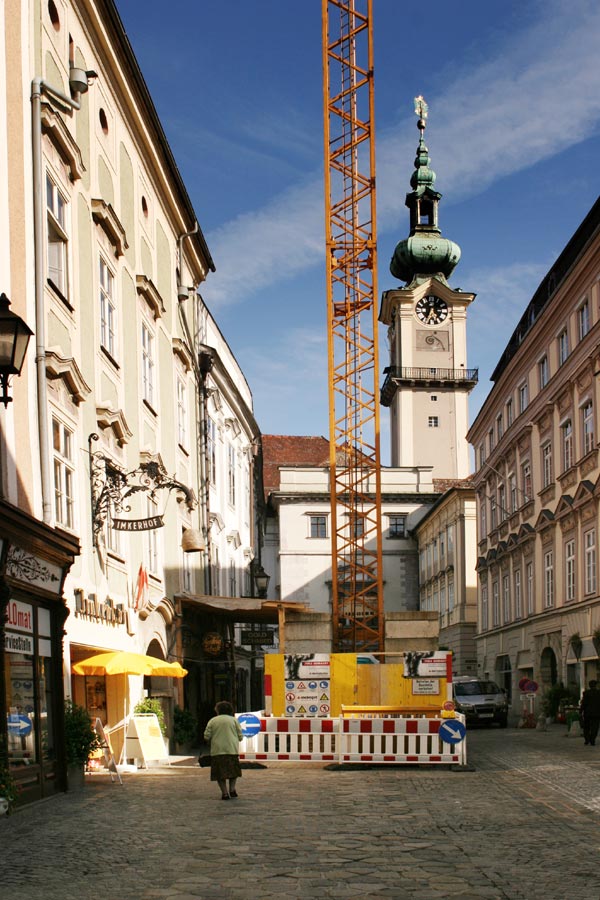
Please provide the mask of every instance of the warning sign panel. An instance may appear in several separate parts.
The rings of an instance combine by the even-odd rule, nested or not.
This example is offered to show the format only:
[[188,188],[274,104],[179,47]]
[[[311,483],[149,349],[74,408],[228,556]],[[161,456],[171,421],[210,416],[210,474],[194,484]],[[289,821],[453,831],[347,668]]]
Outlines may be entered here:
[[285,670],[285,677],[287,680],[294,681],[302,680],[309,681],[320,679],[330,679],[330,658],[329,654],[296,654],[284,656]]
[[308,683],[304,681],[286,681],[286,691],[285,695],[286,705],[286,715],[291,716],[299,715],[304,716],[323,716],[329,714],[330,695],[330,682],[322,681]]
[[412,680],[412,695],[438,695],[440,692],[440,681],[436,678],[420,678]]
[[447,672],[447,662],[448,654],[444,651],[408,651],[404,653],[404,678],[411,678],[419,677],[431,678],[433,677],[438,678],[445,677]]

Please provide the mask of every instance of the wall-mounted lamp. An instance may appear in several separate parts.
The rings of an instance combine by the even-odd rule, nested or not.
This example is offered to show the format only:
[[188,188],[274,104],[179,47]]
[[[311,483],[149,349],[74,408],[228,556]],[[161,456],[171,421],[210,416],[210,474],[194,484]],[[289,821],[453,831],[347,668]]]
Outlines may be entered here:
[[73,66],[70,67],[69,81],[69,85],[72,92],[77,95],[87,93],[90,83],[92,82],[98,77],[96,72],[92,70],[87,71]]
[[253,567],[253,575],[258,597],[264,599],[267,595],[268,586],[270,581],[270,576],[265,571],[261,563],[256,563]]
[[0,297],[0,387],[2,391],[0,395],[0,401],[6,407],[12,400],[8,393],[8,383],[11,375],[20,375],[23,365],[29,341],[33,333],[26,323],[17,315],[9,310],[10,302],[6,294],[2,293]]

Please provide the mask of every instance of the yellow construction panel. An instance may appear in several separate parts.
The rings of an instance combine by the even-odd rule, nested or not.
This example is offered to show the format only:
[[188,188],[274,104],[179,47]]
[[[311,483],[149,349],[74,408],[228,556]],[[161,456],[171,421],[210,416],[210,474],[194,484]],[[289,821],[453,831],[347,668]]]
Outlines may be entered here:
[[357,703],[357,659],[356,654],[331,654],[331,716],[339,716],[341,709],[341,705],[353,705]]
[[[427,710],[440,711],[447,696],[447,678],[433,679],[439,689],[436,695],[413,694],[413,679],[404,677],[404,663],[366,664],[357,662],[357,654],[351,653],[330,654],[331,688],[330,717],[339,717],[342,706],[383,706],[422,711]],[[270,679],[272,696],[271,714],[275,716],[285,716],[286,688],[284,658],[283,654],[266,654],[265,659],[265,678]]]
[[385,702],[381,699],[381,682],[383,666],[379,664],[366,664],[362,663],[357,665],[356,669],[357,677],[357,698],[356,702],[359,706],[368,705],[381,705]]
[[285,713],[285,690],[284,667],[284,654],[266,654],[264,658],[265,670],[265,678],[270,677],[271,684],[272,702],[271,714],[274,716],[283,716]]

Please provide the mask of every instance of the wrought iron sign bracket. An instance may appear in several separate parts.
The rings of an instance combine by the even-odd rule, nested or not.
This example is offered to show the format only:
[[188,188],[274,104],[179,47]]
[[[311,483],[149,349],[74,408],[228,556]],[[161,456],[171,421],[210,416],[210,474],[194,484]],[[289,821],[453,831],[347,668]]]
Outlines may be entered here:
[[90,473],[91,514],[94,546],[99,550],[101,542],[101,536],[106,522],[110,515],[113,528],[119,520],[120,530],[133,531],[151,530],[162,525],[162,514],[148,519],[116,519],[115,515],[131,512],[130,500],[136,493],[145,492],[151,500],[155,500],[160,490],[175,491],[182,495],[189,510],[193,510],[198,504],[193,490],[169,475],[159,461],[153,460],[142,462],[136,469],[126,472],[102,452],[93,450],[91,445],[100,438],[97,433],[91,433],[88,438]]

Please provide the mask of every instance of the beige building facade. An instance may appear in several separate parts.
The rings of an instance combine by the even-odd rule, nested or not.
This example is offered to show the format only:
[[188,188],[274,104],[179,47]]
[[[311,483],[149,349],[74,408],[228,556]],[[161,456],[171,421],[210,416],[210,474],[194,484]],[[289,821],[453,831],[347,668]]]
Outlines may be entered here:
[[511,694],[512,713],[520,716],[524,702],[517,685],[525,676],[539,683],[539,695],[560,682],[576,694],[599,672],[600,604],[598,589],[599,486],[598,427],[600,352],[600,203],[596,202],[540,285],[521,318],[493,374],[494,385],[467,436],[475,451],[476,469],[473,481],[477,493],[478,547],[478,657],[480,674],[494,678]]
[[[186,704],[188,687],[169,679],[72,675],[72,665],[98,652],[128,650],[168,660],[184,657],[181,596],[196,597],[214,592],[243,595],[255,539],[254,486],[259,446],[250,390],[237,363],[197,289],[215,266],[113,0],[43,0],[29,4],[6,0],[0,13],[0,138],[0,211],[9,227],[0,245],[1,291],[9,296],[12,308],[35,332],[21,378],[12,379],[13,402],[0,411],[0,602],[10,614],[1,638],[0,728],[8,719],[7,754],[26,803],[65,786],[62,722],[62,696],[69,695],[112,730],[113,748],[118,759],[124,738],[123,720],[146,692],[157,698],[165,710],[170,736],[174,706]],[[22,740],[16,726],[28,732]]]
[[416,527],[415,534],[419,549],[419,610],[436,612],[439,617],[439,646],[453,652],[453,671],[454,675],[477,675],[477,653],[476,644],[477,614],[476,537],[476,504],[475,491],[467,479],[446,490],[426,513]]

